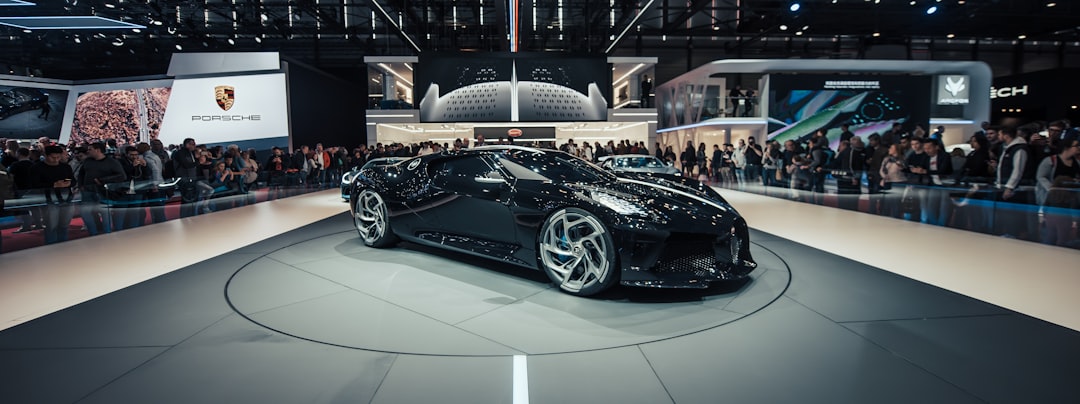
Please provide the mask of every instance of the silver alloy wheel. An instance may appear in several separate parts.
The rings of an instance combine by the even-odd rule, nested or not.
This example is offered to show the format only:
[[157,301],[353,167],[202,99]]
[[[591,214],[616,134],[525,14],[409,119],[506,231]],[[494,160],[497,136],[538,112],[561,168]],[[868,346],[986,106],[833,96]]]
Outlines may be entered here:
[[610,248],[605,238],[604,227],[594,216],[573,211],[561,210],[550,217],[540,240],[540,254],[542,263],[562,289],[571,292],[578,292],[599,283],[604,283],[611,275],[611,264],[608,257]]
[[382,238],[387,230],[386,207],[381,197],[376,193],[370,190],[365,190],[358,196],[353,215],[354,219],[354,223],[365,244],[370,245],[374,244]]

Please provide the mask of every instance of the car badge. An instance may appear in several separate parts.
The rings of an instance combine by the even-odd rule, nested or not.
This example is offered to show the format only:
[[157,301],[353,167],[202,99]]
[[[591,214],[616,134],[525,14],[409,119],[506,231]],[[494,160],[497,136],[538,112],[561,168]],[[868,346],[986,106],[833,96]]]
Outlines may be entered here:
[[420,160],[419,159],[415,159],[409,163],[407,167],[407,170],[413,170],[417,168],[420,164]]
[[222,110],[227,111],[231,109],[235,102],[235,88],[231,86],[217,86],[214,88],[215,92],[215,98],[217,103]]

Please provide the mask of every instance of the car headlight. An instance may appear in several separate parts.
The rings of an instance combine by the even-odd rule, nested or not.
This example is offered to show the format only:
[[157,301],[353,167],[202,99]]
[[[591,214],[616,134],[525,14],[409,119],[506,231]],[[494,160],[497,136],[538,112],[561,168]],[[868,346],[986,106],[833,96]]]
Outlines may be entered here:
[[343,173],[341,182],[344,186],[350,184],[355,174],[351,172]]
[[643,208],[634,203],[610,194],[599,192],[595,192],[591,194],[592,199],[604,206],[609,208],[619,214],[626,215],[648,216],[648,212]]

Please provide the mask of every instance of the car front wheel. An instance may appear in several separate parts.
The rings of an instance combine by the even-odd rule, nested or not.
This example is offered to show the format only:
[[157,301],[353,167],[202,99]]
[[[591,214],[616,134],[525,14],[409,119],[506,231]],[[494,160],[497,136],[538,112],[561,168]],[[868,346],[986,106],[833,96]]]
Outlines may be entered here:
[[609,288],[617,282],[618,274],[613,238],[604,225],[596,216],[589,212],[578,208],[565,208],[557,211],[548,218],[541,229],[539,243],[540,261],[542,268],[552,281],[563,291],[572,295],[585,296],[596,294]]
[[352,209],[352,213],[355,226],[364,244],[370,247],[380,248],[393,246],[398,240],[390,228],[389,218],[387,211],[386,204],[379,194],[371,190],[367,189],[362,191],[354,198],[355,202]]

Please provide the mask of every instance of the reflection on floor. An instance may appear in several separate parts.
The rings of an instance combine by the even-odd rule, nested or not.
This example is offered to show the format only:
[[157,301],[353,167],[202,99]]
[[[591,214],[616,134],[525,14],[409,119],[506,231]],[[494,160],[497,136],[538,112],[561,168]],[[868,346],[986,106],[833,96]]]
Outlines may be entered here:
[[882,269],[1080,331],[1080,294],[1076,291],[1080,282],[1080,251],[906,221],[718,188],[719,192],[745,216],[752,227],[872,266]]
[[[754,252],[763,265],[752,284],[688,295],[660,291],[618,289],[596,299],[576,298],[552,291],[542,276],[519,268],[405,244],[392,250],[371,250],[356,242],[344,205],[327,193],[285,199],[271,208],[239,214],[240,223],[220,212],[179,222],[175,227],[148,226],[138,238],[105,237],[114,244],[83,245],[76,241],[73,255],[14,254],[0,258],[0,310],[27,318],[41,306],[9,311],[52,294],[70,295],[87,286],[97,298],[0,332],[0,402],[127,402],[341,402],[416,403],[559,402],[678,403],[1078,402],[1073,378],[1080,373],[1080,333],[842,257],[759,230],[753,230]],[[845,216],[846,226],[824,226],[765,210],[769,217],[757,218],[756,208],[789,208],[725,194],[754,224],[816,236],[867,224]],[[100,257],[104,247],[120,251],[119,258],[90,277],[69,269],[82,257]],[[32,289],[35,282],[53,286],[9,299],[13,281]],[[169,250],[136,245],[139,238],[177,245],[181,254],[168,255]],[[99,283],[147,281],[107,294],[94,280]],[[13,261],[19,267],[51,262],[9,278]],[[116,261],[173,265],[116,265]],[[750,293],[772,298],[753,304]],[[141,280],[125,268],[142,269]],[[898,229],[929,237],[914,228]],[[727,322],[732,313],[748,314]]]

